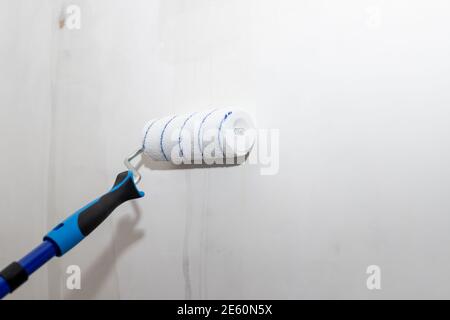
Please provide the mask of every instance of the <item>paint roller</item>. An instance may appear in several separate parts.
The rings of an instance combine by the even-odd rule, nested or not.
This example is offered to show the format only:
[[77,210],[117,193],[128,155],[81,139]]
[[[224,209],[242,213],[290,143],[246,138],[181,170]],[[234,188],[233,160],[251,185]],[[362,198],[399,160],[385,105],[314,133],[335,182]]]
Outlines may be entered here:
[[81,208],[51,230],[43,239],[41,244],[21,259],[12,263],[0,272],[0,299],[12,292],[28,280],[29,276],[54,257],[61,257],[79,243],[93,231],[119,206],[126,201],[143,197],[145,193],[137,189],[137,185],[141,179],[141,175],[131,162],[142,153],[156,161],[169,161],[176,164],[207,164],[222,163],[228,159],[233,159],[247,155],[255,143],[254,124],[251,118],[246,112],[230,108],[221,108],[202,112],[172,116],[149,121],[144,127],[141,145],[139,149],[126,158],[124,162],[128,170],[118,174],[112,188],[105,194]]

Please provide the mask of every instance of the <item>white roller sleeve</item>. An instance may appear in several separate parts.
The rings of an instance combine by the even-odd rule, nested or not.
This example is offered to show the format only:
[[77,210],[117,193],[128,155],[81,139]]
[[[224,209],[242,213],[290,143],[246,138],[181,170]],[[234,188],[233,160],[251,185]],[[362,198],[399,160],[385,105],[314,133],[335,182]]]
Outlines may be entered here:
[[255,141],[254,123],[250,116],[243,111],[231,108],[222,108],[183,115],[170,116],[150,121],[144,126],[142,143],[145,153],[154,160],[161,161],[172,161],[180,164],[182,158],[185,163],[202,160],[245,156],[251,149]]

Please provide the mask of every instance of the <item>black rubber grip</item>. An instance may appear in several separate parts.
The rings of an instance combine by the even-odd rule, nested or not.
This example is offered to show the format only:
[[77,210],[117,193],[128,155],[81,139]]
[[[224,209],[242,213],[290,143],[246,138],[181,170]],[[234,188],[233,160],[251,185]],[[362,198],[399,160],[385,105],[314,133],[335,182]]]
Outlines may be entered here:
[[7,282],[10,289],[10,293],[11,293],[28,280],[28,275],[26,271],[19,263],[15,262],[13,262],[8,266],[0,272],[0,276]]
[[104,221],[113,211],[116,208],[123,203],[129,200],[139,198],[143,196],[143,193],[137,190],[136,186],[133,179],[133,176],[130,172],[126,171],[119,174],[117,177],[113,187],[109,192],[104,195],[96,202],[81,213],[78,218],[78,225],[81,232],[84,236],[88,235]]

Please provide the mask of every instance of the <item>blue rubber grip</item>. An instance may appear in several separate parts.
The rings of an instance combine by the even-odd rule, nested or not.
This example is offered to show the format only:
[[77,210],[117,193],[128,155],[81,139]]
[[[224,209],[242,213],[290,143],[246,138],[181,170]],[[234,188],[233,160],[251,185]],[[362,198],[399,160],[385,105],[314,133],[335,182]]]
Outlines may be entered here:
[[97,199],[80,209],[73,214],[65,220],[59,224],[47,234],[44,238],[44,240],[50,241],[56,244],[58,249],[57,256],[62,256],[76,245],[86,237],[82,233],[78,224],[78,219],[80,214],[99,200]]
[[53,242],[58,247],[57,256],[62,256],[80,242],[102,222],[103,222],[116,207],[128,200],[139,198],[144,196],[143,191],[138,191],[135,184],[133,175],[131,171],[127,171],[119,174],[113,187],[109,192],[80,209],[64,221],[58,225],[45,236],[44,240]]

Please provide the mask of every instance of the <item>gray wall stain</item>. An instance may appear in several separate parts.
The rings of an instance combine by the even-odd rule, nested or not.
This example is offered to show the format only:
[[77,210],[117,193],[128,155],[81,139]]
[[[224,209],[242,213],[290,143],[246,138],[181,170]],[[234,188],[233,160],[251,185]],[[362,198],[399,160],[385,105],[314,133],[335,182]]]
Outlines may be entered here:
[[183,274],[185,286],[185,299],[189,300],[192,299],[192,287],[190,273],[190,255],[189,251],[190,247],[190,238],[192,221],[193,209],[193,200],[192,195],[193,191],[191,179],[191,172],[186,172],[185,176],[186,178],[187,193],[186,206],[185,229],[184,239],[183,244],[183,251],[182,264]]
[[207,268],[208,234],[207,232],[208,228],[208,197],[210,184],[209,181],[209,171],[205,170],[202,174],[203,174],[203,182],[201,187],[202,203],[201,215],[200,220],[201,218],[200,224],[201,228],[200,233],[200,264],[199,291],[199,299],[207,299]]

